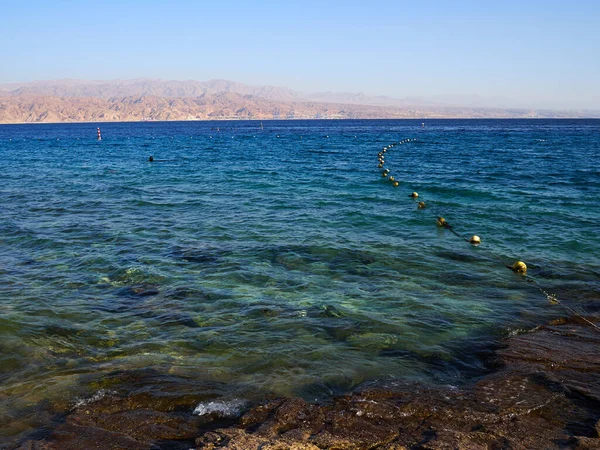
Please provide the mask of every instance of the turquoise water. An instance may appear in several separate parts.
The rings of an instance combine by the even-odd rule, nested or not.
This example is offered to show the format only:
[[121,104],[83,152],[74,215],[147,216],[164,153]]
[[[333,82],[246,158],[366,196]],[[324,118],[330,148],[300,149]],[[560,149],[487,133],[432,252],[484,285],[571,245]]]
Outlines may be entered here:
[[[96,141],[96,124],[0,125],[0,427],[10,437],[48,424],[56,414],[108,387],[123,393],[136,388],[157,396],[174,383],[208,400],[255,400],[280,395],[299,395],[311,400],[342,392],[368,380],[397,378],[458,385],[485,371],[485,357],[499,338],[566,314],[560,305],[551,305],[536,287],[503,266],[521,259],[527,263],[530,275],[567,305],[583,312],[597,311],[600,294],[600,120],[436,120],[420,121],[278,121],[260,122],[138,123],[101,124],[103,141]],[[377,154],[387,144],[412,139],[387,151],[384,165],[401,184],[395,189],[377,166]],[[482,244],[476,248],[435,224],[441,214],[461,236],[481,235]],[[416,208],[419,200],[427,202],[427,209]],[[416,200],[407,197],[414,190],[421,196]],[[135,384],[123,374],[136,374]]]

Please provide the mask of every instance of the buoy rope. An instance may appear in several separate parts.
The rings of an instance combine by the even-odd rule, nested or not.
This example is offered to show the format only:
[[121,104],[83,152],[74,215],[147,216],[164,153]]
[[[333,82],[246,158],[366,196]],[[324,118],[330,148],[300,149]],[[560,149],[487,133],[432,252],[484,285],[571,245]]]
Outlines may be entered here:
[[[504,259],[492,252],[491,252],[495,259],[507,268],[514,272],[521,274],[526,282],[534,284],[538,289],[547,299],[550,304],[560,305],[566,310],[584,321],[600,332],[600,327],[586,318],[580,313],[573,308],[560,301],[555,294],[548,293],[536,279],[526,273],[527,267],[523,262],[518,261],[511,266],[506,264]],[[389,169],[385,167],[385,158],[387,151],[396,146],[416,141],[416,139],[405,139],[400,141],[392,143],[386,146],[378,154],[378,169],[383,169],[382,173],[382,177],[391,181],[394,187],[399,187],[399,181],[391,174]],[[437,216],[437,222],[438,226],[445,228],[458,238],[474,245],[479,245],[480,240],[478,236],[474,236],[470,239],[460,235],[442,216]],[[425,208],[426,204],[421,201],[418,205],[419,209]],[[419,197],[418,193],[414,192],[408,196],[414,198]]]
[[465,242],[469,242],[471,241],[467,238],[457,233],[451,225],[446,222],[445,221],[442,225],[442,227],[448,230],[457,237],[461,239],[467,241]]
[[583,316],[578,312],[576,310],[560,301],[555,294],[551,294],[544,290],[537,280],[529,275],[525,275],[525,279],[529,282],[534,284],[540,291],[544,295],[545,295],[550,304],[558,304],[566,310],[575,315],[593,327],[600,331],[600,327],[589,320]]

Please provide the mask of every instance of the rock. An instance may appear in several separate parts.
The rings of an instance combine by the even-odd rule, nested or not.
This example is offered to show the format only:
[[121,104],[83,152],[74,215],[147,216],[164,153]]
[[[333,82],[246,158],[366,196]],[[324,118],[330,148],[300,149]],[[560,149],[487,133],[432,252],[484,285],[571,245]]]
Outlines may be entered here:
[[[235,427],[215,430],[220,439],[209,448],[228,450],[246,448],[304,448],[311,445],[321,449],[367,449],[371,448],[395,450],[407,448],[440,449],[563,448],[570,443],[581,449],[599,448],[598,432],[600,412],[596,389],[600,373],[600,363],[596,357],[600,336],[592,327],[575,320],[558,323],[518,336],[507,339],[494,364],[501,369],[462,389],[426,388],[402,388],[393,391],[376,389],[336,398],[331,405],[311,405],[297,398],[274,401],[250,410]],[[196,448],[206,448],[199,439]]]
[[543,374],[546,383],[555,383],[563,389],[573,395],[582,395],[593,401],[600,402],[600,359],[597,352],[600,347],[600,332],[579,318],[573,318],[564,322],[540,327],[536,331],[512,337],[507,341],[508,346],[499,352],[499,357],[514,371]]
[[[539,328],[532,332],[507,338],[493,366],[496,370],[469,385],[459,388],[421,386],[417,384],[397,384],[391,387],[374,387],[335,398],[325,405],[312,404],[298,398],[276,399],[252,408],[236,421],[216,422],[213,416],[194,416],[192,399],[184,397],[151,398],[146,392],[126,397],[106,396],[98,401],[80,406],[43,441],[27,441],[20,450],[40,450],[113,448],[126,449],[183,448],[234,450],[350,450],[373,449],[383,450],[426,449],[558,449],[563,448],[600,449],[600,390],[600,362],[597,357],[600,340],[598,331],[581,320],[568,320]],[[130,374],[135,382],[142,374]]]
[[600,439],[596,438],[592,438],[586,437],[578,436],[573,439],[570,443],[573,449],[580,450],[596,450],[600,449]]

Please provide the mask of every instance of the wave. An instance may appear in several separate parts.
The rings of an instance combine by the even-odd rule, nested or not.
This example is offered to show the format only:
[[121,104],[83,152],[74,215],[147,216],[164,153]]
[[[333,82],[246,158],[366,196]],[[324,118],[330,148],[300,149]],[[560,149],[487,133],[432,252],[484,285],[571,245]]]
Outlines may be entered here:
[[235,418],[240,416],[244,409],[248,406],[247,402],[239,399],[235,399],[227,401],[220,401],[200,402],[192,413],[200,416],[209,415],[215,415],[222,418]]

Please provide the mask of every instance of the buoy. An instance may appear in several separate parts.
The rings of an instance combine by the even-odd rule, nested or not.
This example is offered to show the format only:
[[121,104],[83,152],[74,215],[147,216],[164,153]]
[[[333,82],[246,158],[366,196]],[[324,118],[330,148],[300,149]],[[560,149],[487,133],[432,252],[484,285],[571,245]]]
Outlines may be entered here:
[[437,221],[437,225],[441,227],[444,227],[448,225],[446,221],[443,217],[438,217]]
[[514,263],[512,267],[512,270],[520,274],[525,275],[527,271],[527,267],[525,263],[521,261],[518,261]]
[[410,194],[410,197],[415,198],[417,198],[419,196],[417,192],[412,192],[414,193]]
[[392,175],[391,177],[390,175],[389,180],[393,182],[394,180],[395,182],[395,179]]
[[393,185],[394,187],[398,187],[399,186],[399,182],[395,181],[394,180]]
[[474,235],[470,238],[469,242],[474,245],[479,245],[481,242],[480,236]]
[[383,173],[382,171],[382,177],[387,177],[388,173],[384,171]]
[[381,162],[378,166],[378,168],[382,168],[383,166],[383,165]]
[[426,206],[425,202],[421,201],[418,204],[418,208],[421,209],[425,209],[426,207]]
[[102,140],[100,128],[98,126],[97,131],[97,139],[98,141]]

